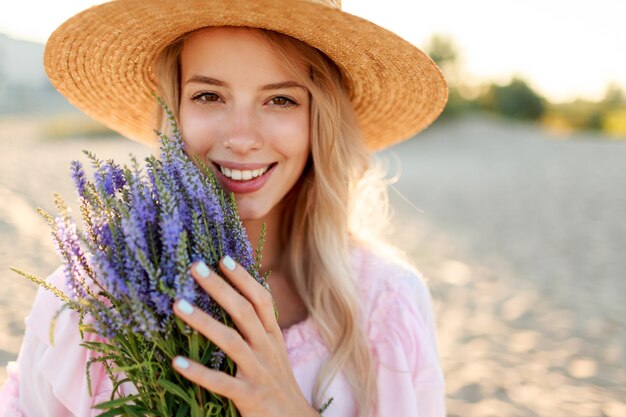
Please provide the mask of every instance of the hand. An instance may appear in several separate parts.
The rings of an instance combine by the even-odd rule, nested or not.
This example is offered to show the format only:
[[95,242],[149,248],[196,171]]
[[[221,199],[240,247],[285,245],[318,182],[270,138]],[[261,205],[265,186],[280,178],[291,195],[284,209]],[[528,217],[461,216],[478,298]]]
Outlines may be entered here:
[[246,270],[226,256],[220,263],[220,269],[241,294],[220,276],[212,271],[202,262],[192,265],[191,272],[197,283],[230,315],[239,331],[229,327],[183,300],[179,300],[174,307],[175,314],[218,346],[238,365],[235,377],[223,372],[211,369],[186,358],[178,357],[173,361],[174,368],[189,380],[211,391],[231,399],[243,417],[296,416],[320,416],[306,401],[299,387],[290,365],[282,334],[276,319],[271,294],[251,277]]

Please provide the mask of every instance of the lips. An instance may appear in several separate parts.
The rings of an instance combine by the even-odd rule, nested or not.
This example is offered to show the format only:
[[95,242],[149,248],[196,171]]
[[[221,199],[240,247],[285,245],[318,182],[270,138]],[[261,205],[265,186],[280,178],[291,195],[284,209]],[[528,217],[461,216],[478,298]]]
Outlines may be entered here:
[[277,163],[265,164],[246,164],[227,161],[212,161],[216,169],[216,176],[221,185],[227,190],[236,194],[252,193],[262,188],[269,179]]

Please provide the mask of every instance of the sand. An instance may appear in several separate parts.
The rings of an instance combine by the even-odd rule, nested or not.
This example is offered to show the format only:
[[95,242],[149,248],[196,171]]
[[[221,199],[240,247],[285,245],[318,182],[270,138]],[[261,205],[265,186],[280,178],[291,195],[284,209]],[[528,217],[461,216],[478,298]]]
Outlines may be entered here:
[[[396,213],[391,240],[408,254],[428,280],[435,302],[441,357],[446,376],[449,416],[540,416],[621,417],[626,415],[626,272],[626,223],[623,219],[626,206],[626,142],[611,141],[593,134],[554,135],[527,124],[506,122],[490,117],[474,117],[437,124],[418,137],[380,155],[392,173],[401,170],[401,177],[391,194]],[[45,276],[58,265],[45,223],[35,213],[34,206],[51,210],[53,190],[72,200],[73,192],[67,169],[72,159],[85,159],[79,151],[87,147],[102,157],[123,161],[130,151],[139,156],[148,154],[147,148],[116,138],[81,140],[41,140],[38,120],[0,120],[0,384],[6,379],[5,364],[17,357],[25,320],[35,293],[35,286],[8,270],[9,264]]]

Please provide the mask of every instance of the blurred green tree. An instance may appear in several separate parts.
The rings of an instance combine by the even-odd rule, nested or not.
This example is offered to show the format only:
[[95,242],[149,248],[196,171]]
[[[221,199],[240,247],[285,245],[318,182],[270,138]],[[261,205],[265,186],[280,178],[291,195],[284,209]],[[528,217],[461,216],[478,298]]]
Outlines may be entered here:
[[615,83],[611,83],[607,88],[603,97],[602,102],[605,107],[620,107],[626,105],[626,94],[620,85]]
[[608,86],[603,99],[600,103],[601,115],[599,123],[598,123],[603,132],[611,136],[625,138],[626,136],[626,94],[620,85],[613,83]]
[[537,120],[541,118],[545,111],[546,107],[546,100],[531,88],[526,81],[519,77],[515,77],[506,85],[491,84],[487,90],[478,100],[480,107],[492,112],[514,118],[530,120]]
[[602,100],[594,101],[579,99],[564,103],[550,102],[532,88],[530,84],[519,76],[512,78],[508,84],[502,85],[493,82],[480,85],[471,85],[470,79],[464,71],[462,53],[453,39],[448,35],[436,34],[429,38],[423,49],[441,69],[448,83],[449,91],[448,102],[440,120],[444,122],[448,119],[479,110],[487,111],[513,118],[540,122],[547,127],[557,131],[590,130],[597,130],[616,137],[626,137],[626,92],[619,84],[610,84]]
[[425,48],[426,52],[441,69],[445,72],[445,69],[458,64],[458,49],[453,40],[449,36],[434,34],[428,41]]
[[543,124],[549,127],[567,131],[578,130],[597,130],[614,137],[626,137],[626,94],[621,86],[611,83],[607,88],[603,98],[598,101],[579,99],[564,103],[549,103],[547,111],[542,120]]
[[452,38],[446,35],[434,34],[428,41],[425,47],[425,51],[441,69],[448,83],[449,91],[448,101],[445,109],[442,115],[442,119],[458,116],[476,107],[473,102],[467,99],[460,93],[462,67],[460,60],[459,50]]

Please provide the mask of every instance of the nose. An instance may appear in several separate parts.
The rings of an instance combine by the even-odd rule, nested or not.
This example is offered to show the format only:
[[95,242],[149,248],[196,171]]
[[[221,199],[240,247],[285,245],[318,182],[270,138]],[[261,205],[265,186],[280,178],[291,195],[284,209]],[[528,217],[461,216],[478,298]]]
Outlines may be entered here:
[[224,146],[228,149],[237,154],[243,154],[262,147],[263,141],[256,115],[253,109],[244,106],[233,109],[227,122],[230,125],[226,127],[227,134],[224,141]]

